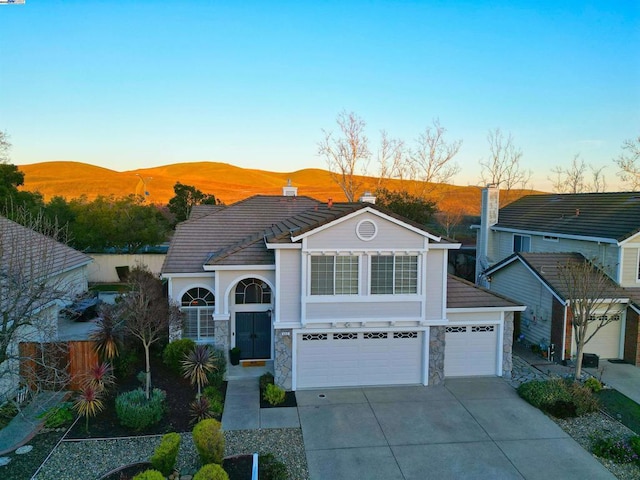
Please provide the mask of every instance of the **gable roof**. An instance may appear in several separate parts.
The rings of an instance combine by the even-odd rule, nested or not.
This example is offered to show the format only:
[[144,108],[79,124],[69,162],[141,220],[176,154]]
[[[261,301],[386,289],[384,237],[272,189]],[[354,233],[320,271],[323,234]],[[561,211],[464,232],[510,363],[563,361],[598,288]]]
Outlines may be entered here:
[[610,193],[558,194],[528,195],[500,209],[498,223],[491,228],[535,232],[545,234],[553,234],[608,239],[620,242],[640,231],[640,192],[619,192]]
[[[232,264],[273,264],[273,252],[267,250],[262,240],[264,230],[273,225],[319,204],[316,200],[302,196],[293,197],[256,195],[205,215],[178,224],[162,268],[162,273],[184,273],[203,272],[203,265],[208,262],[225,259]],[[247,251],[246,258],[236,257],[233,261],[229,258],[233,252],[239,252],[243,245],[253,245],[253,251]],[[262,241],[262,245],[256,244],[257,239]]]
[[[179,224],[172,240],[161,273],[188,273],[205,271],[203,266],[226,265],[274,265],[274,251],[269,249],[267,244],[293,244],[292,237],[297,237],[364,209],[372,209],[421,231],[433,239],[438,239],[427,231],[424,226],[373,204],[358,202],[326,204],[307,197],[274,196],[258,195],[222,208],[212,209],[206,214],[204,209],[200,209],[188,220]],[[446,238],[437,243],[457,245]]]
[[221,204],[219,205],[201,204],[199,205],[194,205],[191,210],[188,220],[192,220],[201,218],[210,214],[219,211],[227,206]]
[[0,217],[0,266],[0,270],[11,270],[11,268],[19,268],[21,276],[25,277],[26,272],[29,279],[54,276],[88,264],[93,261],[91,257],[64,244],[1,216]]
[[447,309],[470,308],[485,308],[498,307],[513,310],[524,310],[525,307],[503,296],[485,289],[463,279],[450,274],[448,274],[447,289]]
[[[560,267],[572,263],[584,263],[589,261],[582,254],[574,252],[562,253],[525,253],[521,252],[509,256],[486,271],[486,275],[490,276],[516,262],[520,262],[527,267],[536,278],[548,287],[551,291],[559,300],[564,301],[568,300],[569,293],[566,288],[560,274]],[[623,288],[619,286],[611,279],[608,276],[608,281],[603,293],[607,295],[607,298],[629,298],[629,293]]]

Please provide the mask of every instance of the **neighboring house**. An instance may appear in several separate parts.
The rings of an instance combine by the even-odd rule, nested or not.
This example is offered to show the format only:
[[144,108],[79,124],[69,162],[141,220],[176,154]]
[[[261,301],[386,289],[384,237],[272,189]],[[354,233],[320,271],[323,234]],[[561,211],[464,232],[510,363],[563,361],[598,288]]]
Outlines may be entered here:
[[497,188],[488,188],[483,191],[482,219],[478,237],[476,276],[478,283],[527,305],[518,330],[531,343],[555,344],[556,359],[567,359],[574,355],[576,350],[566,306],[568,300],[559,280],[557,267],[569,261],[594,261],[611,279],[611,302],[603,304],[602,308],[612,305],[608,314],[614,316],[614,320],[603,328],[586,346],[586,351],[607,358],[622,359],[640,366],[640,336],[638,330],[638,315],[640,311],[640,194],[636,192],[532,195],[521,198],[498,211]]
[[[93,260],[86,255],[48,237],[0,216],[0,343],[8,358],[0,366],[0,400],[13,394],[19,383],[19,368],[18,343],[24,341],[40,342],[57,340],[58,315],[61,309],[71,303],[74,298],[88,289],[87,274],[87,266]],[[10,331],[14,325],[20,325],[14,332]]]
[[447,376],[486,375],[510,375],[513,316],[525,307],[447,274],[447,252],[460,246],[430,233],[424,227],[369,203],[322,203],[308,197],[296,196],[295,186],[283,188],[283,196],[256,196],[210,212],[198,211],[176,229],[161,274],[167,280],[170,299],[180,305],[186,317],[181,336],[227,348],[240,347],[242,360],[273,360],[276,383],[289,390],[319,387],[406,384],[438,384]]

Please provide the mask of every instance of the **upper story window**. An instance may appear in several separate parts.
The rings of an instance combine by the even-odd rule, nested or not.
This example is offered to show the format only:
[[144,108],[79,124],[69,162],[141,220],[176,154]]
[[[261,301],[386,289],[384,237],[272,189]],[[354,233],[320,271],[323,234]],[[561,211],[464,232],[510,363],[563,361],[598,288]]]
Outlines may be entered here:
[[238,284],[235,291],[235,304],[271,304],[271,288],[264,282],[254,278],[241,280]]
[[358,295],[359,262],[357,256],[341,256],[324,255],[322,256],[311,256],[310,271],[310,291],[311,295]]
[[371,257],[371,294],[417,294],[418,262],[418,257],[414,255],[379,255]]
[[524,252],[531,252],[531,237],[529,236],[514,234],[513,237],[513,253]]

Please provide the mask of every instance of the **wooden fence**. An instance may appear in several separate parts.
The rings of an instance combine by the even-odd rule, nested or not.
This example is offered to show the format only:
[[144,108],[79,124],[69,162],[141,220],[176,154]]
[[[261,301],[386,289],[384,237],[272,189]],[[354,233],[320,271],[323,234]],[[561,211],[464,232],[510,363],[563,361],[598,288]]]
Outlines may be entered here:
[[20,375],[23,381],[33,390],[37,387],[55,390],[66,388],[74,390],[78,390],[81,386],[83,377],[90,367],[98,363],[98,356],[94,349],[94,341],[67,341],[65,342],[48,342],[44,343],[32,342],[23,342],[19,344],[20,366]]

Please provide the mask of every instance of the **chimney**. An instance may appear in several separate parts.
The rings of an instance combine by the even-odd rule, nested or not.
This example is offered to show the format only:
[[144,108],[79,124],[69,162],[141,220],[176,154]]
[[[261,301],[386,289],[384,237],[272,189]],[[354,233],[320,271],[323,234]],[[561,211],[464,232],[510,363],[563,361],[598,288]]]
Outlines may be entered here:
[[492,184],[485,187],[482,191],[481,220],[480,230],[478,234],[476,248],[476,284],[485,287],[489,287],[483,274],[483,272],[490,266],[488,257],[489,253],[489,228],[498,222],[499,204],[499,188]]
[[371,194],[369,191],[365,191],[363,195],[359,198],[359,201],[363,203],[368,203],[375,204],[376,200],[376,196]]
[[287,185],[283,187],[282,186],[283,196],[293,196],[293,197],[297,196],[297,187],[293,187],[291,184],[291,179],[287,179]]
[[333,201],[332,198],[328,198],[327,205],[328,209],[331,209],[333,205]]

